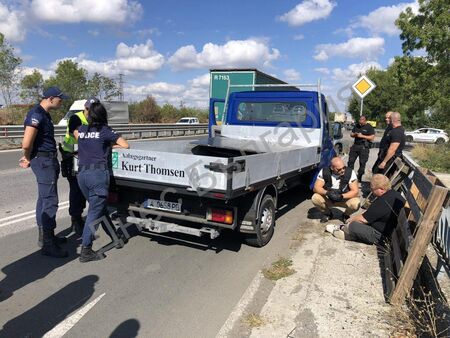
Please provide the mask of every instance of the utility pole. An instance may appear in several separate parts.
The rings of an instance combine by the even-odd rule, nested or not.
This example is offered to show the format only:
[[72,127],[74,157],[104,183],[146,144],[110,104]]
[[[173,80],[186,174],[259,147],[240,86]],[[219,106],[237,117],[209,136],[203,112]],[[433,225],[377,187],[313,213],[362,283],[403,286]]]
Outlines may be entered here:
[[124,78],[123,80],[124,75],[125,74],[121,73],[119,75],[119,101],[124,101],[124,87],[123,89],[124,83]]

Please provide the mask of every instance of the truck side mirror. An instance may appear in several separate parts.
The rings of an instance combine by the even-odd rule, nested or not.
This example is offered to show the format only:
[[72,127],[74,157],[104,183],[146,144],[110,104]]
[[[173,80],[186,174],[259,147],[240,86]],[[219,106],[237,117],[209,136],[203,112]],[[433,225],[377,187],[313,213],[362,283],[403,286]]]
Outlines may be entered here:
[[334,122],[333,127],[333,139],[335,140],[342,139],[343,137],[342,128],[342,124],[338,122]]

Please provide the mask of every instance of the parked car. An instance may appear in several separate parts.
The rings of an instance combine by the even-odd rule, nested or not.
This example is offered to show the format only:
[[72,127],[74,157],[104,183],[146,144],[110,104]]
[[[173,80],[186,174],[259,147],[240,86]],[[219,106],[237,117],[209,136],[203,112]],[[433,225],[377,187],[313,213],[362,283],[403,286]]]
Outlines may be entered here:
[[421,128],[407,133],[405,133],[407,142],[415,142],[432,143],[441,144],[449,141],[448,135],[445,131],[441,129],[429,128]]
[[184,117],[182,118],[175,123],[177,124],[199,124],[199,122],[198,118],[194,117]]

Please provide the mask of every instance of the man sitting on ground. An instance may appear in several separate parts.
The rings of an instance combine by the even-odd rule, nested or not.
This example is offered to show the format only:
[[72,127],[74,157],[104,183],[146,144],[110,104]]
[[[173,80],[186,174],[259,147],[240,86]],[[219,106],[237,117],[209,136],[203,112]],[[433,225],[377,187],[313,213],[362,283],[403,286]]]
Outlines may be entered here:
[[354,212],[358,210],[360,205],[359,191],[357,177],[354,170],[345,166],[343,160],[339,157],[334,157],[331,162],[331,167],[323,168],[319,173],[313,189],[314,193],[312,197],[312,202],[323,214],[321,220],[321,224],[326,222],[332,217],[331,210],[332,207],[346,207],[345,211],[343,215],[343,221]]
[[386,241],[391,235],[395,227],[399,212],[404,206],[405,200],[399,192],[391,189],[391,184],[388,178],[381,174],[374,174],[370,183],[372,192],[377,198],[364,213],[352,217],[348,219],[345,225],[337,225],[329,224],[325,230],[329,232],[335,237],[342,239],[362,242],[368,244],[384,245]]

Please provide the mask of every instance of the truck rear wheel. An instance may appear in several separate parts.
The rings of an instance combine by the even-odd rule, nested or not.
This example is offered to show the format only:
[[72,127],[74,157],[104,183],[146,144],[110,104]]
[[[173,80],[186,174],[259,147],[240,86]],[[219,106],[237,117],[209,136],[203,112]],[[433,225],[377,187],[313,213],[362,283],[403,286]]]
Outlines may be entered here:
[[247,235],[245,239],[246,243],[251,246],[259,247],[263,247],[270,241],[272,237],[274,232],[275,220],[275,203],[274,198],[270,195],[265,195],[262,200],[257,217],[256,222],[256,234],[252,235]]

